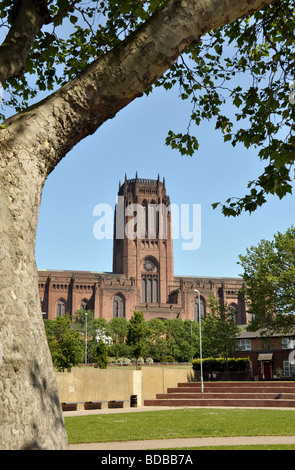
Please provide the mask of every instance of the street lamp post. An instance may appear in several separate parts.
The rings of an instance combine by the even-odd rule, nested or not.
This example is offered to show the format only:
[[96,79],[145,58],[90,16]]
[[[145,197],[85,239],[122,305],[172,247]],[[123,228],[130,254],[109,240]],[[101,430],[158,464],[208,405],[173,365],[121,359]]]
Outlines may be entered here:
[[199,290],[195,289],[193,291],[198,293],[198,303],[199,321],[199,333],[200,351],[200,371],[201,389],[201,393],[204,393],[203,371],[202,354],[202,341],[201,322],[201,317],[200,298],[200,294]]
[[85,364],[87,364],[87,318],[88,312],[85,312],[86,323],[85,336]]

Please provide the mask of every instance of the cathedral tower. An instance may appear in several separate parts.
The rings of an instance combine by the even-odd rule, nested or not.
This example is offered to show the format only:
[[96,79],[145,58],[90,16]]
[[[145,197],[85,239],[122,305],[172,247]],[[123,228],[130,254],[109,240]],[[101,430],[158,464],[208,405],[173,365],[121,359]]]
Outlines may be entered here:
[[124,183],[119,185],[118,198],[116,206],[114,226],[113,269],[114,273],[124,274],[126,278],[134,280],[139,291],[138,304],[162,304],[168,302],[169,288],[173,283],[174,276],[173,267],[173,249],[171,219],[170,200],[166,193],[165,180],[161,181],[159,175],[156,180],[138,178],[136,172],[136,177],[128,180],[126,174]]

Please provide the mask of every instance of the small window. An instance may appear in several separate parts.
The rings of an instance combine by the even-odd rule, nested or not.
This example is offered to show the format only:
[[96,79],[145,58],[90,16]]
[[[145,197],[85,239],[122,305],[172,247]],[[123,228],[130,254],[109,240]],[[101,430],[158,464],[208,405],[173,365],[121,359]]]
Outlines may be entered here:
[[295,377],[295,365],[289,363],[289,361],[283,361],[283,365],[284,377],[293,378]]
[[251,349],[251,340],[247,339],[236,340],[236,346],[237,350],[242,351],[250,351]]
[[289,337],[286,337],[282,338],[282,349],[294,349],[294,339]]
[[272,348],[272,344],[270,340],[262,340],[261,344],[262,348],[262,350],[271,350]]

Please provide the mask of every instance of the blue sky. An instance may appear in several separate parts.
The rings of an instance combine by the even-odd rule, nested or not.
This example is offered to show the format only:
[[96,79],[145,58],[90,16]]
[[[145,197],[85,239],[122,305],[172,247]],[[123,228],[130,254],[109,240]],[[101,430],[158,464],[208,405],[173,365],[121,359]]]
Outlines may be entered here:
[[128,178],[133,178],[137,170],[139,178],[165,178],[167,191],[173,204],[201,204],[201,247],[194,251],[183,251],[182,246],[183,240],[174,240],[174,275],[218,276],[235,277],[242,273],[237,263],[239,254],[245,253],[246,247],[257,244],[261,238],[271,239],[277,231],[284,231],[294,223],[295,198],[289,195],[281,201],[271,197],[268,203],[251,215],[244,214],[236,218],[225,218],[218,208],[213,211],[211,204],[219,201],[224,202],[229,196],[245,196],[247,182],[259,176],[262,168],[254,149],[248,150],[241,146],[234,148],[223,140],[219,133],[214,130],[214,124],[204,123],[195,130],[200,142],[200,151],[192,157],[183,157],[176,151],[165,146],[165,137],[170,129],[176,132],[186,131],[189,107],[177,97],[177,92],[166,92],[157,88],[152,95],[138,99],[101,127],[96,133],[79,144],[67,155],[48,178],[43,192],[36,246],[36,260],[39,269],[56,269],[100,271],[112,271],[112,240],[96,240],[93,234],[93,227],[97,219],[93,214],[94,207],[101,203],[115,205],[119,181],[123,181],[126,172]]

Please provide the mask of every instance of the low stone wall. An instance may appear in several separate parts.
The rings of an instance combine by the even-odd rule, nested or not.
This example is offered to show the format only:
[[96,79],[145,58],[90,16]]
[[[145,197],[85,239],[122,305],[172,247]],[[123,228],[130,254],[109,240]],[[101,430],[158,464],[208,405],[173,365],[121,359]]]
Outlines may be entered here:
[[107,402],[124,400],[124,406],[129,406],[131,395],[137,395],[137,405],[141,406],[146,399],[151,399],[155,398],[157,393],[165,393],[168,387],[176,387],[178,382],[186,382],[188,379],[188,371],[183,369],[153,368],[145,367],[140,370],[122,370],[89,368],[82,367],[80,368],[72,368],[70,372],[60,372],[56,373],[57,382],[59,391],[60,401],[64,403]]
[[190,371],[188,370],[176,368],[143,367],[141,373],[142,371],[142,404],[146,400],[156,398],[156,393],[167,393],[167,388],[171,388],[176,387],[178,383],[183,382],[187,382],[189,379]]

